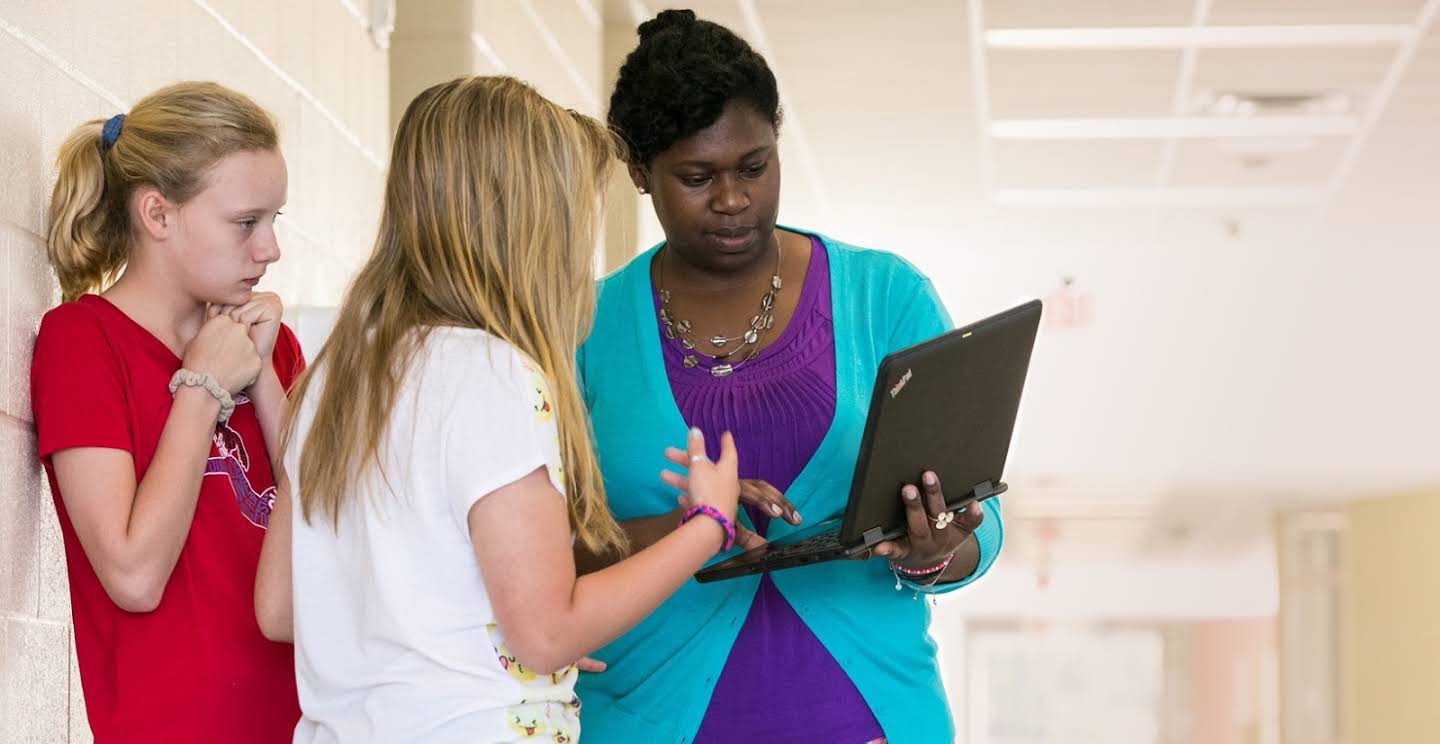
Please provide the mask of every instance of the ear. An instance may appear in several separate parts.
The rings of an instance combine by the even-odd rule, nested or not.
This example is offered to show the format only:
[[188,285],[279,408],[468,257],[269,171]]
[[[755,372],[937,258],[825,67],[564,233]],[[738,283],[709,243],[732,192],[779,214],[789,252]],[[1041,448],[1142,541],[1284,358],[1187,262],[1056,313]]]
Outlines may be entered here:
[[648,170],[636,165],[632,164],[628,166],[628,172],[634,186],[643,193],[650,191]]
[[132,224],[153,240],[160,241],[165,239],[174,225],[175,213],[174,205],[160,193],[158,189],[152,186],[145,186],[137,189],[132,198]]

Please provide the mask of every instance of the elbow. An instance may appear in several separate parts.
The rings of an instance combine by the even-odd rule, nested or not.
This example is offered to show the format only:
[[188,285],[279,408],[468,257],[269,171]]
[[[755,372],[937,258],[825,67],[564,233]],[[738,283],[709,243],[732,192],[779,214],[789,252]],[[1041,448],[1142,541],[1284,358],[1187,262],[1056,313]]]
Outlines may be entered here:
[[570,659],[563,661],[556,655],[547,653],[531,657],[516,657],[517,662],[526,669],[539,675],[551,675],[572,663],[576,660]]
[[273,642],[282,642],[289,643],[293,642],[293,625],[288,614],[282,614],[273,610],[263,610],[257,607],[257,621],[262,634],[265,638]]
[[262,591],[258,586],[255,596],[254,609],[258,625],[263,636],[272,642],[293,642],[293,614],[289,597],[276,597],[269,593]]
[[164,582],[155,580],[151,577],[139,574],[133,574],[125,576],[113,577],[101,582],[107,594],[114,603],[125,612],[139,614],[151,612],[158,608],[164,593]]
[[535,674],[546,675],[554,673],[576,661],[578,655],[564,648],[565,644],[543,632],[530,631],[518,634],[513,637],[505,635],[505,642],[497,651],[501,658],[501,664],[516,663]]

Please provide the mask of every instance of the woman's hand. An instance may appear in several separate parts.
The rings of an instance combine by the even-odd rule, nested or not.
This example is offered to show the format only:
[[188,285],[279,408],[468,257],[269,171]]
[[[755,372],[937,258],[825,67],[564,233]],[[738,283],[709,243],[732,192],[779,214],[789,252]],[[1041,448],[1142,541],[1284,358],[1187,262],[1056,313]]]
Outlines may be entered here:
[[873,555],[887,558],[903,568],[922,569],[938,566],[957,551],[983,522],[983,512],[978,502],[973,502],[949,517],[936,518],[943,514],[949,514],[939,480],[935,473],[927,471],[922,478],[923,494],[913,484],[902,487],[900,496],[906,512],[907,534],[904,538],[877,544],[873,550]]
[[[740,502],[750,504],[777,518],[782,518],[791,524],[798,525],[801,521],[801,516],[783,494],[765,481],[757,480],[741,480]],[[681,509],[688,509],[695,502],[689,497],[690,487],[689,480],[685,475],[665,469],[661,475],[662,481],[682,492]],[[737,522],[736,527],[736,544],[747,551],[768,544],[765,539]],[[689,469],[689,454],[677,448],[671,447],[665,450],[666,459],[674,465]]]
[[783,494],[767,482],[762,480],[741,480],[740,502],[752,505],[774,518],[780,518],[793,525],[799,525],[802,521],[799,513]]

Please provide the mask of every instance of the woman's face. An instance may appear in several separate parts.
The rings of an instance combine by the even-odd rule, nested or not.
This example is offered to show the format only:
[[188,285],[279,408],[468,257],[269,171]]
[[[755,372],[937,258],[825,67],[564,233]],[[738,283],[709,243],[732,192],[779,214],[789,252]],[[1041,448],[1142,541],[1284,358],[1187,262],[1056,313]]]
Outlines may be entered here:
[[675,143],[656,157],[647,169],[631,166],[631,176],[637,186],[649,190],[669,248],[681,259],[697,270],[723,275],[741,272],[766,253],[774,237],[780,190],[780,166],[774,125],[752,105],[742,100],[730,100],[715,124]]

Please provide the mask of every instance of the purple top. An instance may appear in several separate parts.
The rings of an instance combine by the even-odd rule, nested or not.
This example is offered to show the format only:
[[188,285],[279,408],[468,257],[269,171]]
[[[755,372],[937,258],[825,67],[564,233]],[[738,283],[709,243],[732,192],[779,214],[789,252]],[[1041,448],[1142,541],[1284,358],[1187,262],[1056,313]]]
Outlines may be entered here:
[[[828,259],[823,242],[811,237],[812,253],[794,316],[779,338],[730,377],[714,378],[705,363],[687,370],[682,363],[684,351],[677,341],[662,338],[664,362],[674,398],[686,424],[705,430],[712,457],[718,457],[718,433],[729,430],[735,435],[741,478],[765,480],[784,493],[814,454],[831,425],[836,405],[835,362]],[[853,683],[765,574],[717,683],[694,744],[729,742],[851,742],[861,744],[883,737],[882,729]],[[770,518],[747,505],[746,510],[760,535],[764,535]]]

